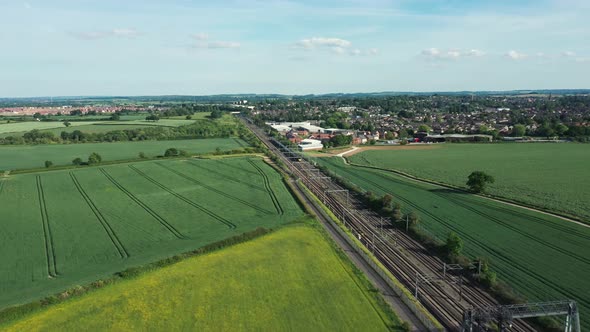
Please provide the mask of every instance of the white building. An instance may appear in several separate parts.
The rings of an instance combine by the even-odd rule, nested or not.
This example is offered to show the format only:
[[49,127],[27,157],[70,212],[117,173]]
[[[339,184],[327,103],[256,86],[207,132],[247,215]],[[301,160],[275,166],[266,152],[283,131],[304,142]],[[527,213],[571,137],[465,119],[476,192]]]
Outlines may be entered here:
[[303,139],[298,145],[298,149],[301,151],[319,150],[323,149],[323,145],[321,141],[320,140],[310,139]]
[[292,129],[301,128],[303,128],[307,130],[310,134],[317,133],[324,133],[324,128],[312,125],[311,124],[310,122],[284,122],[280,123],[265,123],[280,132],[289,131]]

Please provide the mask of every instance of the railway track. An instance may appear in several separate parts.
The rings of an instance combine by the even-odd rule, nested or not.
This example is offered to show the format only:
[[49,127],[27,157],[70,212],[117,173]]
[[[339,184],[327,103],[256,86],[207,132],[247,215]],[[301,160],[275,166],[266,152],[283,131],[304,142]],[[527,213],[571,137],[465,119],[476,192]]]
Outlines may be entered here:
[[[463,276],[443,271],[444,262],[437,257],[430,254],[426,248],[407,234],[384,226],[382,218],[373,212],[363,209],[364,204],[358,199],[345,193],[344,188],[323,176],[316,167],[292,152],[281,147],[278,142],[268,138],[266,134],[253,124],[243,121],[254,133],[287,167],[292,176],[296,177],[324,203],[366,247],[405,287],[414,292],[417,298],[424,306],[448,331],[461,331],[463,314],[468,308],[489,306],[499,304],[492,296]],[[515,320],[510,330],[520,332],[537,331],[534,327],[522,320]]]

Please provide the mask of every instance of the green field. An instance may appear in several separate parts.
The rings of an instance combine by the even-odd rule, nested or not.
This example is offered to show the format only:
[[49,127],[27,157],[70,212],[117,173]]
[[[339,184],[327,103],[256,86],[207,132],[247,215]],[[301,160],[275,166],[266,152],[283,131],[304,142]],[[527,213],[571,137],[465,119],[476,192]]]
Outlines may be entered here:
[[386,331],[390,328],[399,329],[399,321],[380,307],[368,292],[366,281],[353,274],[350,267],[314,228],[299,225],[287,227],[258,239],[200,257],[195,257],[130,280],[126,280],[37,313],[4,327],[5,331],[49,331],[53,330],[130,331],[245,331]]
[[[25,132],[33,130],[41,130],[57,128],[61,128],[66,129],[62,122],[54,122],[32,121],[27,122],[16,122],[6,123],[0,124],[0,133],[3,137],[10,136],[18,135],[22,136]],[[77,122],[70,122],[72,127],[82,126],[86,126],[91,125],[99,122],[91,121],[81,121]]]
[[[371,191],[378,195],[389,193],[394,197],[394,201],[401,203],[405,212],[414,211],[420,216],[420,224],[429,232],[443,240],[451,230],[457,233],[465,242],[464,251],[470,257],[486,257],[490,259],[492,269],[497,271],[499,278],[507,282],[530,300],[547,301],[563,299],[575,299],[581,307],[580,312],[590,312],[590,261],[590,228],[543,214],[493,201],[466,193],[447,189],[438,186],[412,181],[390,172],[345,165],[341,158],[318,158],[317,161],[361,188]],[[590,316],[582,314],[583,328],[590,328]]]
[[398,170],[420,177],[464,187],[468,176],[473,170],[482,170],[494,176],[496,182],[489,186],[489,193],[548,209],[578,216],[590,222],[590,210],[587,205],[590,200],[590,172],[588,168],[590,164],[590,145],[570,143],[514,143],[510,144],[447,144],[432,146],[432,149],[422,148],[383,151],[367,151],[348,157],[354,163]]
[[0,179],[0,254],[2,261],[0,268],[0,306],[25,302],[76,284],[86,283],[130,266],[141,264],[186,251],[260,227],[276,227],[301,216],[302,211],[283,183],[280,175],[259,158],[242,157],[217,160],[164,160],[10,176]]
[[50,160],[56,165],[66,165],[71,164],[73,159],[80,157],[85,161],[90,153],[95,152],[101,155],[104,161],[134,159],[138,157],[139,152],[144,152],[148,158],[164,154],[165,150],[172,147],[194,153],[205,153],[215,151],[218,147],[223,151],[242,148],[248,144],[239,139],[229,138],[212,138],[208,139],[176,140],[170,141],[150,141],[128,142],[69,144],[0,146],[0,170],[26,169],[44,167],[44,160]]
[[65,127],[62,122],[25,122],[5,124],[0,124],[0,138],[11,136],[22,136],[28,131],[36,129],[45,132],[50,132],[58,136],[64,131],[70,133],[76,130],[88,133],[102,133],[117,130],[134,129],[157,126],[162,127],[178,127],[191,124],[196,120],[174,119],[162,119],[156,122],[143,120],[133,120],[129,119],[124,121],[82,121],[74,122],[70,121],[71,127]]

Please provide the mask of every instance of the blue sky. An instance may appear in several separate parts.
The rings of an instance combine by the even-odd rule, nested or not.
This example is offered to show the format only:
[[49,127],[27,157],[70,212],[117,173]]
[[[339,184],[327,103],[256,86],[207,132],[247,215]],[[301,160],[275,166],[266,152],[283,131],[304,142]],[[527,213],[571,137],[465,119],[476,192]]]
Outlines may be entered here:
[[20,1],[0,0],[0,97],[86,95],[132,95],[246,93],[273,93],[296,94],[339,92],[497,90],[555,88],[590,88],[590,0],[492,1],[462,0],[332,0],[319,1],[271,0],[200,1],[112,0],[91,1],[85,0]]

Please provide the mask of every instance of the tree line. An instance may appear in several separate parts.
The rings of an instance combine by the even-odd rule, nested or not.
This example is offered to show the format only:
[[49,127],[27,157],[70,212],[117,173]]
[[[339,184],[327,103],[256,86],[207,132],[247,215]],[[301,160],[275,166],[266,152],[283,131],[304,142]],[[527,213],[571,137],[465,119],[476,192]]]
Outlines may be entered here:
[[235,123],[231,123],[205,120],[179,127],[150,127],[130,129],[115,130],[102,133],[93,133],[76,130],[70,132],[66,131],[62,131],[60,135],[56,135],[52,132],[46,131],[34,130],[27,132],[22,136],[9,136],[4,138],[0,138],[0,144],[7,145],[32,144],[75,143],[118,142],[133,141],[156,140],[172,140],[202,138],[222,138],[227,137],[238,136],[242,133],[240,129]]

